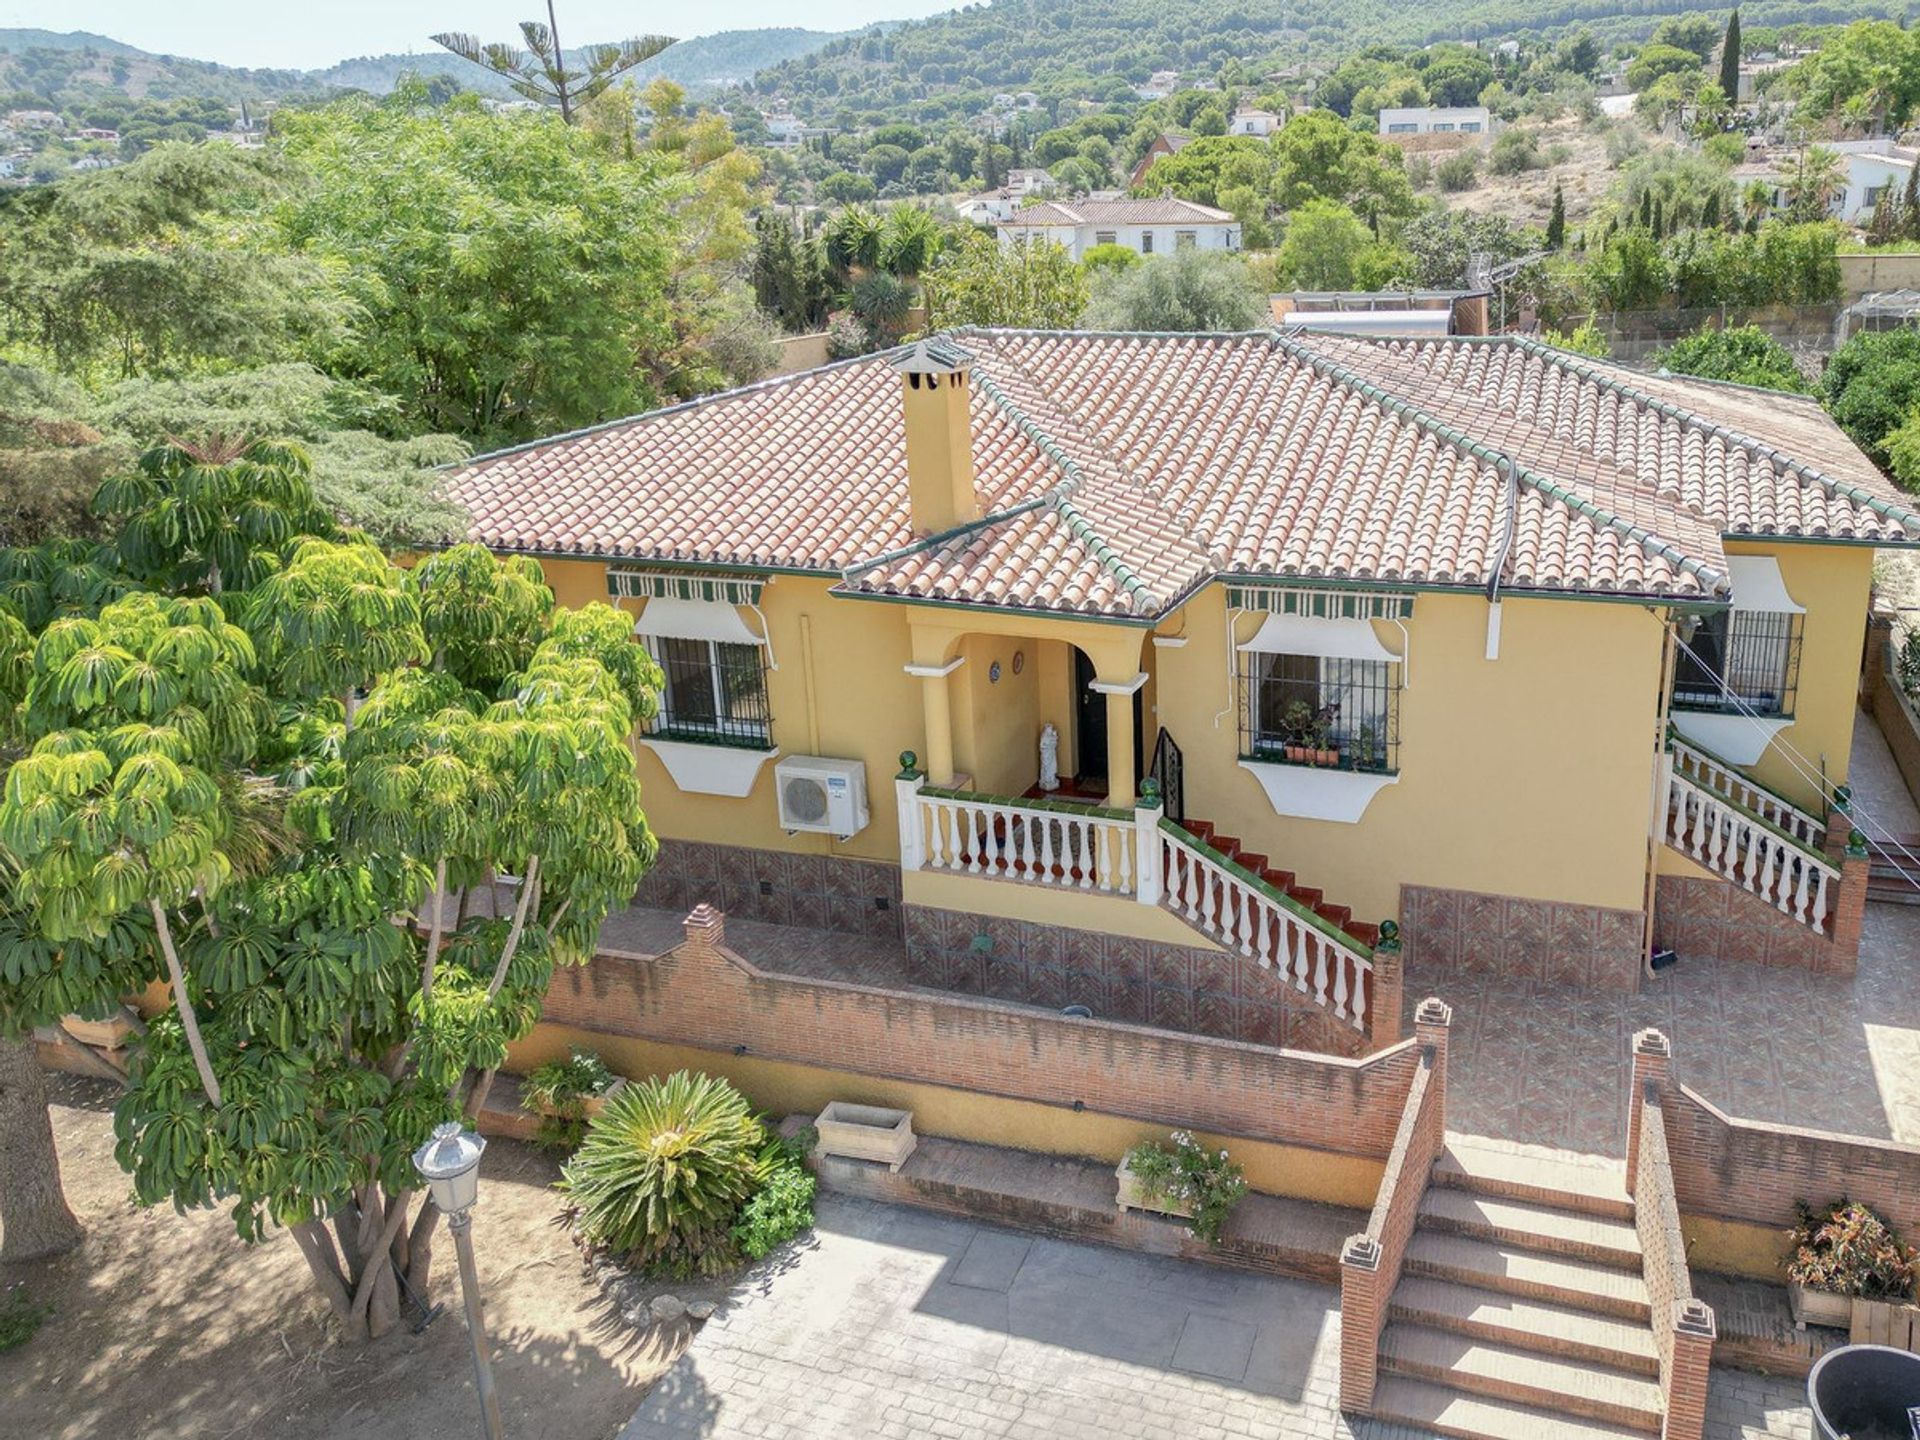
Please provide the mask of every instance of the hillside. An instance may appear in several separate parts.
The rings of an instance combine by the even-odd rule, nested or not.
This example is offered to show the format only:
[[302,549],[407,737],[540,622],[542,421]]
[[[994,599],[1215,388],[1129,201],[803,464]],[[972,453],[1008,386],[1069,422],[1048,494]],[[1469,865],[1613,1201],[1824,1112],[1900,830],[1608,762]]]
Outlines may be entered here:
[[[996,0],[874,34],[854,34],[760,74],[755,89],[788,97],[802,114],[823,116],[844,108],[869,114],[900,110],[947,96],[1025,88],[1077,97],[1115,98],[1159,69],[1213,75],[1228,57],[1257,63],[1317,54],[1349,54],[1367,44],[1486,38],[1588,25],[1605,40],[1645,34],[1664,16],[1703,9],[1695,0],[1325,0],[1311,7],[1296,0],[1195,0],[1181,7],[1150,0]],[[1740,9],[1749,28],[1774,24],[1838,22],[1870,15],[1904,16],[1920,9],[1916,0],[1747,0]]]

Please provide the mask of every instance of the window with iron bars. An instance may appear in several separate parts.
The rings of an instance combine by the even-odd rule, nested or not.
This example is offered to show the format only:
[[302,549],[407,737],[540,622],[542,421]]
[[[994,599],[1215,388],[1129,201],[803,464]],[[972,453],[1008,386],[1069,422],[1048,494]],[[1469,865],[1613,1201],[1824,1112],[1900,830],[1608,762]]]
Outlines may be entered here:
[[1790,612],[1733,611],[1717,612],[1704,617],[1678,653],[1672,703],[1675,709],[1791,717],[1795,704],[1800,653],[1802,616]]
[[648,636],[645,641],[665,676],[660,705],[651,733],[661,738],[762,748],[770,744],[770,715],[767,700],[765,650],[762,646],[704,640]]
[[1388,774],[1398,771],[1400,666],[1387,661],[1248,652],[1242,654],[1241,754],[1246,758]]

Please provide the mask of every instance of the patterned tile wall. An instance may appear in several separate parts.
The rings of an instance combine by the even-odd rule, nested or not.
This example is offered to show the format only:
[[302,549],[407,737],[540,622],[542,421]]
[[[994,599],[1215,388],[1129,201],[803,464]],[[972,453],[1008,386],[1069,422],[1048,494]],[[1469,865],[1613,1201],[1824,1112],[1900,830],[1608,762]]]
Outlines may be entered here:
[[1673,948],[1682,958],[1710,958],[1734,962],[1804,969],[1817,973],[1852,973],[1852,960],[1838,952],[1836,945],[1738,886],[1723,881],[1664,875],[1657,880],[1655,919],[1656,943]]
[[704,902],[728,915],[762,922],[898,939],[901,933],[901,891],[899,867],[880,862],[676,840],[663,840],[658,860],[637,891],[634,903],[684,912]]
[[1364,1039],[1253,962],[1219,950],[1183,947],[1121,936],[911,905],[904,912],[909,977],[914,985],[1050,1007],[1085,1004],[1100,1018],[1277,1047],[1353,1055],[1364,1048]]
[[1428,968],[1518,978],[1597,989],[1635,991],[1641,979],[1644,918],[1642,911],[1538,901],[1446,889],[1408,885],[1401,888],[1401,920],[1406,964]]

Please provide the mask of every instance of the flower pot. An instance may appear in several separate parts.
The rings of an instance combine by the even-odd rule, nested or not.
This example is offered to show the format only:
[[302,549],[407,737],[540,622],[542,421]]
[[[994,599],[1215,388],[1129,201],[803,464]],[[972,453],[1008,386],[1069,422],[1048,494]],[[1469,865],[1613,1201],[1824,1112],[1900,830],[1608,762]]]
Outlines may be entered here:
[[1318,749],[1312,753],[1313,764],[1329,767],[1338,766],[1342,753],[1337,749]]
[[1307,747],[1299,745],[1285,745],[1283,749],[1283,754],[1288,761],[1297,762],[1304,762],[1310,756]]
[[917,1147],[917,1138],[911,1129],[911,1111],[833,1101],[820,1113],[815,1122],[818,1139],[815,1153],[884,1163],[891,1172],[898,1172]]
[[1849,1330],[1852,1323],[1852,1308],[1855,1302],[1853,1297],[1813,1288],[1794,1282],[1788,1288],[1792,1315],[1797,1329],[1805,1329],[1809,1324]]
[[1128,1160],[1123,1158],[1116,1170],[1118,1186],[1117,1203],[1119,1211],[1137,1210],[1182,1218],[1191,1218],[1192,1210],[1180,1201],[1157,1193],[1131,1171]]
[[589,1117],[598,1116],[610,1100],[623,1091],[627,1084],[626,1077],[616,1077],[605,1089],[594,1095],[584,1098],[584,1113]]

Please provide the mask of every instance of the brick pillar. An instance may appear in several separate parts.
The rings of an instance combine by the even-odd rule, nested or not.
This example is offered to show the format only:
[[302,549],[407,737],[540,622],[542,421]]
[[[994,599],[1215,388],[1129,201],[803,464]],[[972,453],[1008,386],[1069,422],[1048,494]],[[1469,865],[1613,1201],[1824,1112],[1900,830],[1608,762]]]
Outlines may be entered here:
[[690,948],[709,955],[716,954],[724,947],[724,914],[708,904],[700,903],[686,916],[683,925],[686,943]]
[[1711,1357],[1716,1336],[1716,1323],[1712,1309],[1699,1299],[1675,1300],[1672,1315],[1672,1358],[1665,1380],[1665,1422],[1662,1440],[1702,1440],[1708,1400]]
[[1851,786],[1841,785],[1834,788],[1827,814],[1823,850],[1829,861],[1837,867],[1843,863],[1848,839],[1853,829],[1853,822],[1848,812],[1851,802]]
[[1447,1113],[1448,1037],[1452,1014],[1451,1007],[1436,997],[1429,996],[1420,1002],[1414,1013],[1415,1036],[1422,1047],[1431,1047],[1434,1057],[1429,1083],[1435,1123],[1439,1133],[1444,1134]]
[[1399,928],[1396,922],[1389,920],[1381,922],[1379,935],[1373,947],[1373,981],[1369,1018],[1371,1048],[1378,1049],[1397,1043],[1401,1036],[1401,1016],[1403,1001],[1404,966]]
[[1672,1045],[1663,1032],[1650,1028],[1637,1032],[1632,1041],[1632,1075],[1630,1083],[1628,1116],[1629,1126],[1626,1172],[1626,1188],[1629,1195],[1635,1193],[1645,1093],[1650,1084],[1663,1099],[1670,1082]]
[[1885,680],[1888,650],[1892,642],[1895,614],[1879,607],[1886,602],[1876,595],[1867,620],[1860,692],[1860,702],[1863,708],[1872,709],[1876,693]]
[[1841,864],[1841,879],[1831,918],[1832,934],[1830,964],[1824,967],[1824,973],[1847,976],[1855,974],[1864,918],[1871,861],[1865,836],[1860,830],[1850,830]]
[[1361,1232],[1346,1239],[1340,1258],[1341,1290],[1341,1322],[1339,1400],[1341,1411],[1353,1414],[1370,1414],[1377,1382],[1380,1338],[1385,1325],[1388,1297],[1383,1291],[1381,1270],[1382,1248],[1375,1238]]

